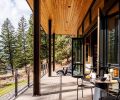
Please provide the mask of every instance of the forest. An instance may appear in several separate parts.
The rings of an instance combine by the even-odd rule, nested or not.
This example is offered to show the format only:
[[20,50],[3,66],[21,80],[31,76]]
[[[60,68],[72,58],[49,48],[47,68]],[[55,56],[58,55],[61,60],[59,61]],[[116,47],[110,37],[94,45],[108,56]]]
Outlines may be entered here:
[[[28,20],[26,20],[23,15],[18,22],[18,26],[16,30],[14,27],[11,21],[7,18],[4,22],[1,27],[0,40],[0,70],[7,69],[11,69],[20,68],[24,67],[29,64],[32,66],[33,66],[33,53],[34,47],[33,42],[34,38],[33,25],[33,17],[34,16],[30,15],[30,19]],[[55,35],[55,62],[58,63],[62,64],[62,63],[66,58],[67,62],[71,56],[71,36],[65,35]],[[47,48],[49,47],[48,44],[48,33],[47,35],[42,27],[40,27],[41,34],[40,51],[40,56],[41,64],[44,59],[48,60],[48,53],[49,53]],[[13,71],[12,73],[14,73]],[[28,24],[27,22],[28,21]]]

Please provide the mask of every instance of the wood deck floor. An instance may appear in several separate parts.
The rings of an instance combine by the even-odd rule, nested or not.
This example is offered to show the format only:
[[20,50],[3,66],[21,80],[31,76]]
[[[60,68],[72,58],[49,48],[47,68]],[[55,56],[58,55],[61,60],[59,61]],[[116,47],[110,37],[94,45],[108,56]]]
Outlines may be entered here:
[[[29,88],[27,91],[22,94],[17,98],[15,99],[18,100],[77,100],[77,86],[76,81],[78,80],[75,78],[70,77],[72,76],[63,76],[62,79],[62,84],[61,86],[63,87],[60,87],[60,77],[55,75],[56,74],[54,73],[52,74],[55,76],[49,77],[47,77],[47,75],[42,78],[41,81],[41,94],[43,95],[34,97],[32,93],[33,91],[33,87]],[[92,100],[91,91],[91,89],[85,89],[84,91],[83,89],[83,93],[84,97],[82,99],[82,93],[80,89],[79,91],[79,98],[78,100]],[[85,83],[85,84],[90,85],[91,85],[90,83],[86,82]],[[80,80],[79,80],[80,82],[82,81]]]

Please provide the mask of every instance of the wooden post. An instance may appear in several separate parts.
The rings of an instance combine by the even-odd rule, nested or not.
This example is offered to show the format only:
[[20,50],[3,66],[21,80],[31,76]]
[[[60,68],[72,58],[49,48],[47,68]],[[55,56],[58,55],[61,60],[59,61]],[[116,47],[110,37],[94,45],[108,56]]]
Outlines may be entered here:
[[48,28],[49,40],[49,56],[48,69],[48,76],[51,77],[51,33],[52,21],[50,20],[48,20]]
[[97,75],[99,75],[99,63],[100,59],[99,54],[100,56],[99,52],[99,48],[100,50],[99,46],[100,48],[100,39],[99,41],[100,37],[99,38],[100,34],[100,8],[98,8],[98,13],[97,26]]
[[55,71],[55,33],[53,33],[53,71]]
[[40,95],[40,83],[39,85],[40,81],[40,71],[41,73],[40,65],[40,61],[39,63],[40,59],[40,55],[39,57],[40,53],[39,55],[40,51],[40,37],[39,39],[40,35],[40,0],[34,0],[34,66],[33,70],[34,68],[33,75],[33,94],[34,96],[39,95]]

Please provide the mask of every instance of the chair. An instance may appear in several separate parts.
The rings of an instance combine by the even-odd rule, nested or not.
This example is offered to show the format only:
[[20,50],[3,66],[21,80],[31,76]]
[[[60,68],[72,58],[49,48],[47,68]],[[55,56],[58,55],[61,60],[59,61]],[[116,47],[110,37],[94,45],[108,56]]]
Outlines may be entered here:
[[[89,86],[85,84],[84,85],[85,76],[90,74],[92,69],[91,67],[90,73],[79,76],[76,76],[77,80],[77,100],[78,100],[78,94],[79,86],[81,88],[82,92],[82,99],[83,97],[83,89],[86,88],[90,88],[91,89],[91,93],[92,99],[93,100],[93,90],[94,86]],[[79,78],[82,80],[81,84],[79,84],[79,80],[78,82]]]
[[84,77],[81,76],[81,79],[82,81],[80,85],[78,79],[80,78],[77,78],[77,100],[78,100],[78,93],[79,87],[81,87],[82,93],[82,99],[83,97],[83,89],[86,88],[90,88],[91,89],[91,93],[92,99],[93,100],[93,90],[94,86],[89,86],[83,83],[84,81],[83,82],[84,78]]

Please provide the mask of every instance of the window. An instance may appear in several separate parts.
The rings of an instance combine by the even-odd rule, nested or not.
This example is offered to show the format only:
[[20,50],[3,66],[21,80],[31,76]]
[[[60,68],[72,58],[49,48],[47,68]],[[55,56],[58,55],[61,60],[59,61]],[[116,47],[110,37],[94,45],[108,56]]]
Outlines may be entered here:
[[89,59],[89,45],[86,45],[86,60],[88,63]]
[[119,63],[118,62],[118,15],[114,15],[116,16],[108,17],[108,32],[107,36],[108,40],[108,45],[107,43],[108,47],[108,63],[115,64]]

